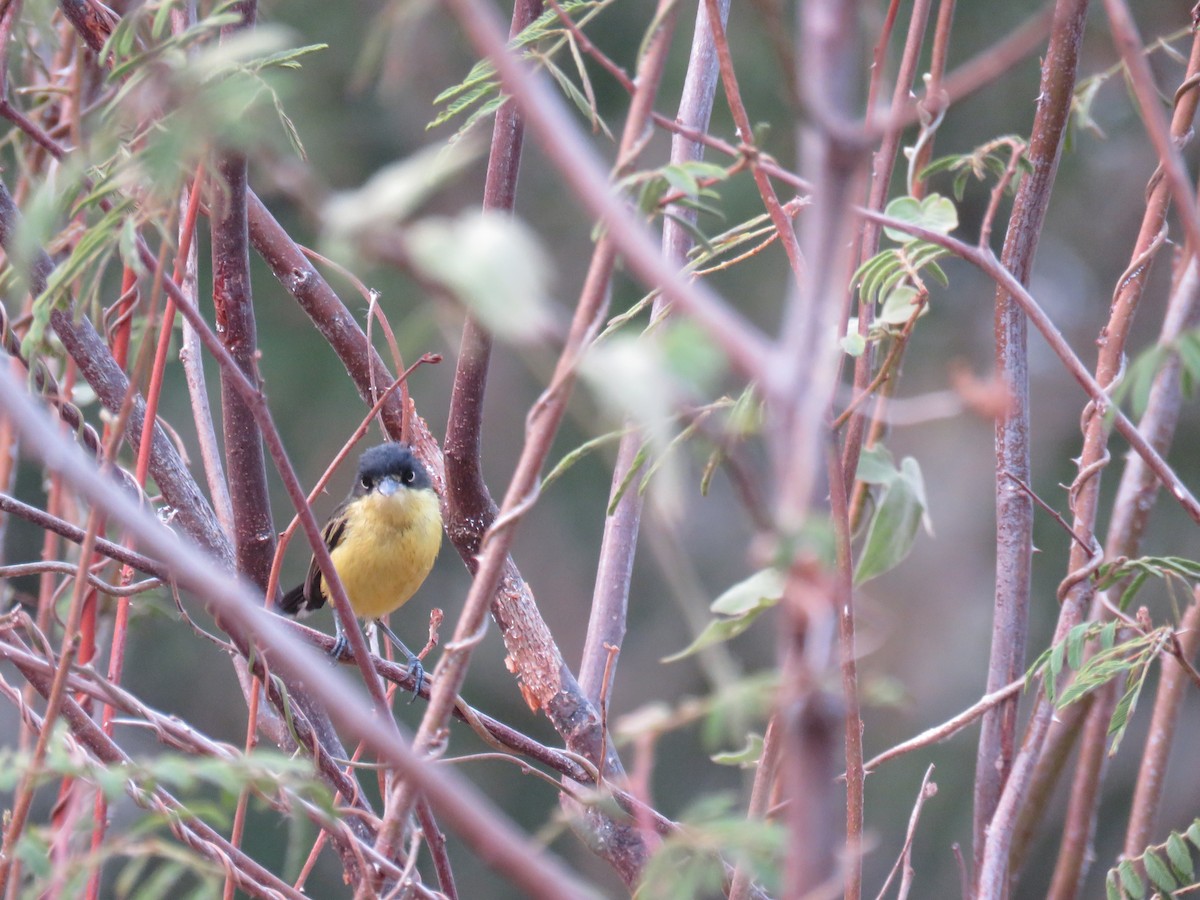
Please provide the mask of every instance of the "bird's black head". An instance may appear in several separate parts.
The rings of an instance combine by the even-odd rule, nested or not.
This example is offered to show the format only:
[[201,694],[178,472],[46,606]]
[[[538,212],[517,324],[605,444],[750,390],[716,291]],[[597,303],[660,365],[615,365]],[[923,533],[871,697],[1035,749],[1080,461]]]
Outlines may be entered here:
[[363,453],[360,459],[353,494],[358,497],[367,494],[386,478],[393,478],[406,489],[427,489],[432,487],[428,471],[407,444],[390,442],[372,448]]

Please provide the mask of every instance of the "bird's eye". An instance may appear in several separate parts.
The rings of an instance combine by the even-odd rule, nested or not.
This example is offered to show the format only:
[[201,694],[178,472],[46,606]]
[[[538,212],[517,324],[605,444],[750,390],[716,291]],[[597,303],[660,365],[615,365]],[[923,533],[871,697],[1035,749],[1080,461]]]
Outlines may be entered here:
[[405,484],[412,484],[415,478],[415,474],[413,470],[409,469],[404,471],[402,475],[402,479]]
[[369,476],[362,476],[360,480],[362,487],[369,490],[372,486],[372,482]]

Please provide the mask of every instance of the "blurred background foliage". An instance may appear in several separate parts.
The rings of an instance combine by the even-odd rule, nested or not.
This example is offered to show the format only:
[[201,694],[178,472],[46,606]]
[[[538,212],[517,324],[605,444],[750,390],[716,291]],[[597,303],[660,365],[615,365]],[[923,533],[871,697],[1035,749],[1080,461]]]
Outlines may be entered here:
[[[983,693],[993,587],[993,455],[991,423],[966,413],[894,429],[887,442],[895,457],[913,456],[923,469],[934,535],[921,535],[909,560],[860,589],[860,643],[867,758],[970,705]],[[299,182],[314,202],[360,188],[376,171],[450,139],[457,122],[429,130],[436,94],[464,77],[474,61],[453,21],[428,0],[388,3],[262,2],[259,20],[290,28],[289,45],[328,44],[279,79],[284,103],[308,157],[305,177],[282,149],[252,164],[251,184],[299,242],[322,247],[323,233],[289,200]],[[682,492],[662,500],[644,528],[631,591],[629,631],[611,700],[610,721],[736,687],[740,678],[769,673],[777,656],[769,617],[710,654],[665,664],[661,658],[688,645],[707,619],[710,601],[756,568],[747,553],[754,531],[725,476],[719,474],[706,498],[697,489],[709,448],[696,441],[674,455],[683,465]],[[1119,74],[1105,20],[1094,10],[1081,61],[1079,81],[1109,72],[1089,107],[1094,127],[1073,129],[1041,242],[1031,289],[1087,363],[1140,220],[1144,190],[1157,162]],[[337,359],[271,274],[253,258],[262,374],[277,422],[303,482],[312,484],[362,417],[363,408]],[[585,457],[547,490],[520,527],[514,555],[569,663],[576,665],[582,648],[611,477],[611,449]],[[887,765],[867,779],[866,885],[879,885],[894,862],[925,766],[933,761],[940,792],[925,807],[912,858],[921,896],[955,896],[959,879],[952,844],[969,845],[975,729],[939,746]],[[147,701],[220,739],[240,743],[246,716],[229,665],[178,623],[168,598],[137,605],[127,686]],[[905,361],[899,407],[920,414],[922,397],[949,389],[948,360],[961,360],[980,377],[992,369],[992,286],[966,265],[948,261],[949,288],[933,287],[932,312],[919,323]],[[409,384],[418,409],[439,438],[443,432],[463,311],[424,295],[418,284],[391,268],[349,260],[361,280],[379,292],[408,364],[428,350],[444,354],[444,364],[420,369]],[[665,733],[657,745],[652,797],[666,816],[684,816],[700,796],[745,794],[747,771],[712,763],[710,754],[741,749],[746,731],[763,728],[766,711],[740,707]],[[533,141],[527,140],[516,209],[550,259],[550,297],[560,320],[572,309],[590,256],[594,225],[568,195]],[[729,28],[738,77],[752,119],[770,127],[762,147],[786,165],[794,164],[798,122],[765,16],[774,3],[735,5]],[[1064,484],[1073,478],[1083,394],[1035,335],[1031,339],[1034,471],[1036,492],[1065,514]],[[547,380],[554,347],[500,345],[489,377],[483,464],[493,494],[504,491],[521,445],[526,411]],[[1028,134],[1039,86],[1036,55],[949,110],[937,138],[937,155],[964,153],[1000,134]],[[715,286],[754,322],[773,332],[790,285],[784,255],[773,246],[765,254],[714,277]],[[527,709],[503,667],[503,648],[494,627],[475,657],[464,694],[475,706],[550,742],[553,732]],[[554,790],[496,763],[469,763],[471,774],[504,810],[533,832],[558,815]],[[1039,511],[1031,647],[1045,646],[1057,613],[1055,590],[1065,571],[1068,537]],[[955,22],[951,68],[1014,28],[1041,5],[1023,0],[1005,4],[960,3]],[[1125,805],[1134,774],[1142,709],[1120,755],[1113,759],[1096,835],[1096,858],[1111,861],[1120,850]],[[416,599],[392,623],[403,635],[422,635],[431,605],[457,612],[470,579],[449,549]],[[587,26],[588,36],[629,71],[652,6],[619,0]],[[600,397],[579,389],[550,462],[618,424]],[[1200,769],[1182,752],[1174,760],[1161,830],[1186,826],[1200,802]],[[480,207],[484,162],[481,155],[425,202],[420,215],[454,215]],[[1145,552],[1196,557],[1200,543],[1178,507],[1162,502]],[[701,216],[700,227],[710,235],[761,212],[753,181],[745,172],[717,186],[725,221]],[[657,110],[673,115],[684,70],[695,4],[685,4]],[[553,848],[616,896],[623,891],[613,874],[559,827],[545,830]],[[1188,3],[1138,3],[1142,35],[1177,35],[1188,23]],[[283,864],[290,838],[272,816],[247,831],[246,850],[269,865]],[[1166,257],[1156,264],[1133,347],[1154,339],[1170,278]],[[463,897],[517,896],[452,844]],[[1193,405],[1184,419],[1170,461],[1190,485],[1200,476],[1192,448],[1200,436]],[[175,361],[161,412],[190,445],[190,410]],[[588,65],[600,115],[619,123],[628,98],[597,66]],[[988,188],[971,183],[959,208],[960,236],[975,239]],[[11,523],[4,552],[9,559],[36,558],[41,536],[29,525]],[[1047,840],[1028,866],[1025,897],[1043,892],[1056,843]],[[1165,50],[1151,60],[1168,100],[1184,68]],[[1176,741],[1182,749],[1200,742],[1200,710],[1193,692]],[[307,888],[314,897],[340,891],[340,872],[330,856]],[[632,279],[614,281],[613,313],[629,308],[645,293]],[[295,540],[285,572],[285,585],[302,578],[309,553]],[[316,511],[326,515],[349,487],[350,471],[342,469]],[[665,162],[669,139],[658,133],[640,158],[647,167]],[[334,275],[331,281],[363,324],[367,304]],[[732,141],[734,127],[719,97],[711,131]],[[480,749],[466,728],[453,730],[453,755]],[[869,3],[864,34],[876,34],[885,3]],[[37,472],[29,467],[17,487],[23,497],[38,493]],[[276,526],[286,525],[287,498],[275,491]],[[1167,591],[1149,587],[1143,602],[1167,604]],[[1111,498],[1121,457],[1117,455],[1103,486]],[[415,725],[420,709],[398,705],[398,716]],[[12,734],[12,710],[2,707],[0,729]],[[206,264],[201,264],[201,296],[212,286]],[[611,159],[612,143],[596,134],[596,144]],[[787,2],[781,16],[790,29],[795,10]],[[1090,884],[1096,889],[1106,866],[1096,865]],[[1043,826],[1053,832],[1060,809]]]

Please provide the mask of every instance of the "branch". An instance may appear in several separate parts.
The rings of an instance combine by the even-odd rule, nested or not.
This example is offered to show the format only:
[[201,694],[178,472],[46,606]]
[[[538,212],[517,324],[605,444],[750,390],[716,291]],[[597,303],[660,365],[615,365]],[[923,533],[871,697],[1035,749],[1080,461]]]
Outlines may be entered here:
[[[246,205],[246,159],[238,154],[221,153],[214,169],[221,183],[210,193],[214,308],[217,334],[242,373],[257,387],[261,382],[257,368],[257,337],[249,265]],[[261,433],[253,415],[224,367],[221,371],[222,428],[231,500],[238,571],[261,589],[266,588],[275,548],[275,527],[272,519]]]
[[[995,369],[1011,400],[995,421],[996,581],[987,687],[990,693],[1015,680],[1023,670],[1026,648],[1032,555],[1033,507],[1028,495],[1014,488],[1011,478],[1030,483],[1030,424],[1026,313],[1005,286],[998,286],[995,295]],[[1088,0],[1059,0],[1043,65],[1037,111],[1033,122],[1028,157],[1033,171],[1022,180],[1012,209],[1000,263],[1022,285],[1028,284],[1061,153],[1062,141],[1072,106],[1079,49]],[[974,803],[974,858],[977,871],[983,864],[985,844],[1001,840],[993,820],[1012,764],[1017,732],[1017,704],[1014,700],[989,711],[983,718],[976,764]],[[1004,853],[1007,858],[1009,835],[1004,835]]]

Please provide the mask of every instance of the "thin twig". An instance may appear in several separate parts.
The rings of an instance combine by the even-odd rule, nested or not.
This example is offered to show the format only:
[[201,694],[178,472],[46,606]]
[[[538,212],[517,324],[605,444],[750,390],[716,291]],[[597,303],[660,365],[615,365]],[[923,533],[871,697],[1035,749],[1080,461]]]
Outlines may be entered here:
[[940,725],[932,727],[908,740],[901,743],[879,754],[864,764],[864,769],[868,774],[874,771],[884,763],[919,749],[924,748],[948,739],[972,723],[990,709],[1012,697],[1024,689],[1027,680],[1023,677],[997,691],[986,695],[970,707]]
[[911,813],[902,850],[896,862],[881,887],[876,900],[883,900],[888,888],[898,872],[903,874],[897,900],[903,900],[908,894],[912,874],[911,859],[911,851],[916,829],[924,802],[937,793],[937,784],[929,782],[935,767],[931,763],[924,774],[913,809]]

